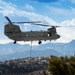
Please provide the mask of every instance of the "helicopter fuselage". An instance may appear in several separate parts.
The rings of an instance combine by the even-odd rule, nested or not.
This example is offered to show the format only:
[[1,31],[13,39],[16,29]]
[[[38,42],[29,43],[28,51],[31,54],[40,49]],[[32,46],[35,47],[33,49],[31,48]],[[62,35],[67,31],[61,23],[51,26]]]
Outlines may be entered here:
[[20,33],[17,32],[13,33],[15,32],[10,32],[12,33],[8,32],[7,31],[6,36],[13,40],[18,41],[31,41],[44,40],[55,40],[59,38],[60,36],[58,34],[52,35],[53,34],[48,34],[48,31],[29,31],[27,32],[18,32]]
[[[6,26],[5,24],[5,29],[4,34],[9,38],[15,41],[31,41],[44,40],[55,40],[61,37],[56,33],[56,31],[51,28],[48,29],[50,30],[44,31],[40,30],[42,31],[29,31],[23,32],[21,31],[19,26],[17,25],[13,25],[7,24]],[[55,32],[54,33],[54,31],[55,31]]]

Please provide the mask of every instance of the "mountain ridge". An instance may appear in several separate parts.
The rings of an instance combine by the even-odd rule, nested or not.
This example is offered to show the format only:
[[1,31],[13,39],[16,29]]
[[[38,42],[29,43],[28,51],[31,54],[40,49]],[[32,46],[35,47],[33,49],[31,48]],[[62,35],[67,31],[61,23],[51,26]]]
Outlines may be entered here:
[[[58,56],[70,56],[74,55],[75,51],[75,40],[73,40],[69,43],[49,43],[38,45],[32,46],[32,53],[32,57],[45,56],[55,55]],[[28,44],[23,44],[25,45],[17,44],[10,43],[6,44],[0,44],[0,49],[1,47],[0,52],[0,58],[1,56],[0,61],[2,61],[15,58],[17,59],[18,58],[24,58],[22,57],[26,58],[24,57],[30,57],[30,48],[31,46]]]

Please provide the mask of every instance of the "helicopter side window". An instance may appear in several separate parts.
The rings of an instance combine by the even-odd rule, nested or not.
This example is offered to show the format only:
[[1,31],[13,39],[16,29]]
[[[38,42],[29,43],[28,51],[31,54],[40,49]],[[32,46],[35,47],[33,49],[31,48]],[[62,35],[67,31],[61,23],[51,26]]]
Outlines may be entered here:
[[34,35],[35,37],[35,32]]
[[28,34],[25,35],[28,36]]
[[40,35],[43,36],[43,34]]
[[14,31],[15,30],[10,31],[13,33]]

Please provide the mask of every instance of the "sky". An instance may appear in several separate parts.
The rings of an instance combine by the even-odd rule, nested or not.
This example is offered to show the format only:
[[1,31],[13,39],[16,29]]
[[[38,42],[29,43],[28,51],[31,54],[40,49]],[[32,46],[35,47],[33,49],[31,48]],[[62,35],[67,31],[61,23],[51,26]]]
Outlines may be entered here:
[[[8,37],[4,35],[4,27],[7,21],[4,16],[8,16],[12,22],[21,21],[40,21],[44,24],[53,25],[66,26],[70,26],[70,27],[61,27],[57,28],[57,33],[61,36],[60,39],[56,40],[57,41],[53,41],[51,42],[62,43],[67,43],[73,40],[75,40],[75,27],[71,27],[72,26],[75,26],[75,0],[0,0],[0,43],[2,44],[7,43],[12,41],[13,43],[13,41],[8,38]],[[47,30],[47,28],[45,27],[36,26],[28,24],[19,24],[20,27],[22,31],[26,31],[33,30],[35,31],[38,30],[36,31],[41,30]],[[22,43],[24,42],[19,42]]]

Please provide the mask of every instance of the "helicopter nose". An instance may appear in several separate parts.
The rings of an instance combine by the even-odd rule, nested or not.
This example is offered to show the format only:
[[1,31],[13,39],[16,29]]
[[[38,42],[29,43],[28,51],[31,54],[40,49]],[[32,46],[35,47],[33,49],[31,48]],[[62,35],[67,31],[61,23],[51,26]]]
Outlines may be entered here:
[[60,38],[60,35],[57,35],[58,38]]

